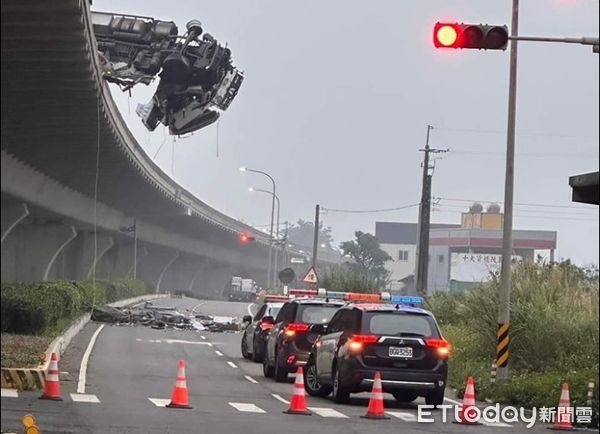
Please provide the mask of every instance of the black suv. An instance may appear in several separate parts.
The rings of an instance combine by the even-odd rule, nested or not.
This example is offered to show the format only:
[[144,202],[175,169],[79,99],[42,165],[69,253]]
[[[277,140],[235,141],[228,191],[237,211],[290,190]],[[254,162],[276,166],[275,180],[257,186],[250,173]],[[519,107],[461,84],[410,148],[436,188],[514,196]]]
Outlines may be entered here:
[[243,332],[241,343],[241,351],[244,358],[253,360],[256,362],[262,362],[266,341],[269,330],[273,327],[275,317],[283,305],[283,302],[271,302],[267,301],[257,312],[254,317],[248,315],[243,317],[243,323],[247,325]]
[[420,308],[398,304],[355,303],[346,305],[334,315],[322,336],[315,342],[305,371],[305,389],[312,396],[326,396],[333,392],[333,399],[340,403],[348,401],[350,393],[370,391],[377,371],[381,373],[383,391],[391,393],[398,401],[409,402],[420,396],[424,396],[428,405],[442,405],[447,377],[447,363],[450,346],[442,337],[435,319],[430,312]]
[[265,377],[274,377],[276,381],[281,382],[286,381],[289,373],[299,366],[306,364],[313,344],[324,329],[323,325],[327,324],[338,309],[346,303],[340,300],[330,300],[315,298],[297,298],[285,303],[278,313],[275,323],[267,337],[267,342],[263,359],[263,370]]

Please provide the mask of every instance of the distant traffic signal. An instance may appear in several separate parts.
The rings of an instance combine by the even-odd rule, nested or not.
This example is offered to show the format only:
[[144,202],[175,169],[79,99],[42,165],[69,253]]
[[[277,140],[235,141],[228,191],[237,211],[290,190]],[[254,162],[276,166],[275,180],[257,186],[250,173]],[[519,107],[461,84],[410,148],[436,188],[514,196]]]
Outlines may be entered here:
[[452,48],[498,50],[506,50],[509,38],[508,27],[504,25],[491,25],[475,24],[453,23],[441,23],[439,22],[435,24],[433,33],[434,45],[437,48]]
[[239,235],[239,240],[242,245],[246,245],[255,240],[255,237],[249,234],[244,232]]

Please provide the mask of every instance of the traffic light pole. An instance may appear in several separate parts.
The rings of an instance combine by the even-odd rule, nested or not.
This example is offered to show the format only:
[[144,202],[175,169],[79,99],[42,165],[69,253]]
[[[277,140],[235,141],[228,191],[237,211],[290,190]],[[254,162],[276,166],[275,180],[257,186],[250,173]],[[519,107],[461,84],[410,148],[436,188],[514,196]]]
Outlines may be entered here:
[[511,273],[511,268],[513,244],[513,210],[514,188],[514,168],[515,146],[517,78],[518,41],[515,39],[518,35],[519,9],[519,0],[512,0],[512,10],[509,81],[506,158],[503,233],[502,248],[502,255],[498,315],[497,346],[496,364],[497,368],[497,380],[502,381],[510,380],[510,374],[508,369],[510,334],[509,336],[510,320]]

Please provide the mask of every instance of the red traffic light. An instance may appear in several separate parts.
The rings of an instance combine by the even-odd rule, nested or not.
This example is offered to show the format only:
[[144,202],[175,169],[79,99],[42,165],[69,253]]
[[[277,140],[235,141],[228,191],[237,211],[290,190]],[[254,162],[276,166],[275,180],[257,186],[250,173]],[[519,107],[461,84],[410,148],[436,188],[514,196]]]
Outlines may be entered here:
[[459,29],[457,25],[449,24],[445,24],[437,23],[434,29],[434,45],[438,48],[443,47],[447,48],[451,47],[455,47],[458,41]]
[[441,23],[439,22],[435,24],[433,33],[434,45],[437,48],[452,48],[475,49],[498,50],[505,50],[508,44],[509,36],[507,26],[493,25],[454,23]]
[[241,233],[239,236],[239,240],[241,244],[247,244],[255,240],[255,237],[247,233]]

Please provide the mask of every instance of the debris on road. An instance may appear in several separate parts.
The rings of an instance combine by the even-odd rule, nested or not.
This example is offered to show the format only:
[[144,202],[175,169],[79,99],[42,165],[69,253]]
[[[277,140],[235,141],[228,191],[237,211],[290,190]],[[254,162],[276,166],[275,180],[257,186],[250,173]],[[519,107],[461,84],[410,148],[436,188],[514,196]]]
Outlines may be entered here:
[[107,306],[101,306],[93,308],[91,319],[95,321],[109,323],[119,325],[129,325],[133,326],[138,325],[150,326],[151,328],[161,330],[169,328],[184,330],[217,332],[234,331],[241,331],[242,323],[239,318],[222,316],[215,316],[196,313],[187,309],[183,312],[173,307],[156,306],[150,302],[146,302],[142,304],[126,308],[118,308]]

